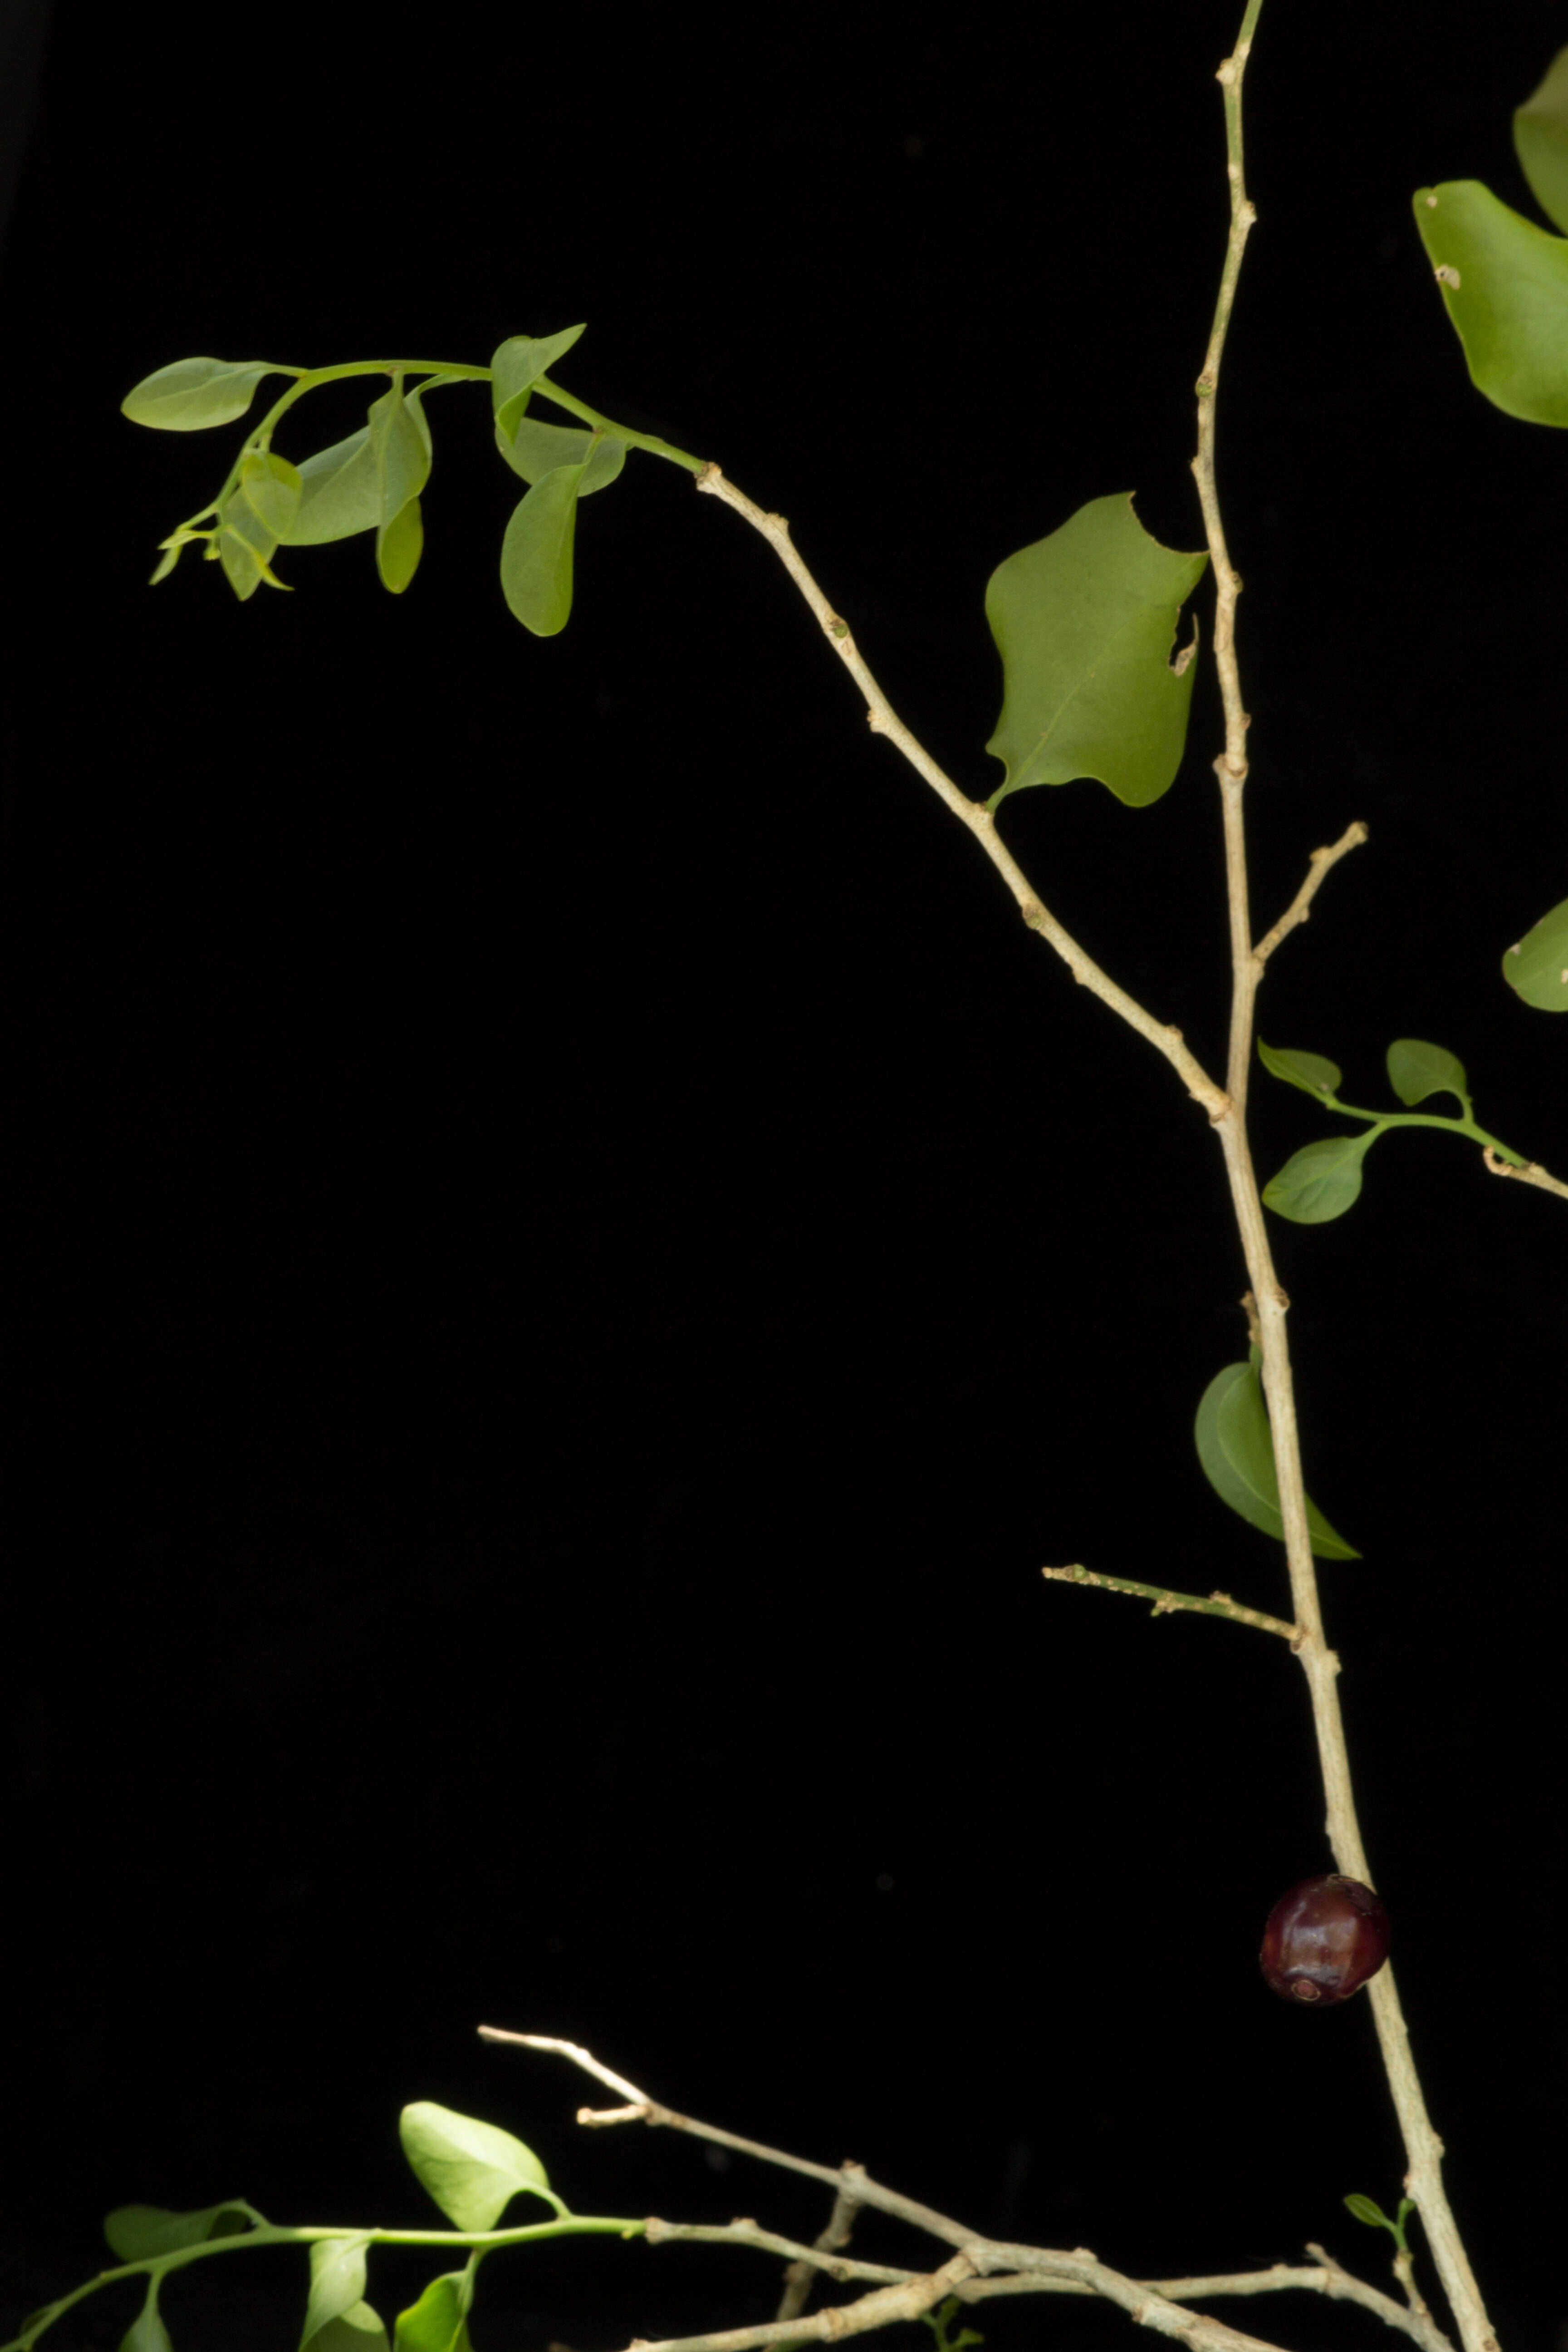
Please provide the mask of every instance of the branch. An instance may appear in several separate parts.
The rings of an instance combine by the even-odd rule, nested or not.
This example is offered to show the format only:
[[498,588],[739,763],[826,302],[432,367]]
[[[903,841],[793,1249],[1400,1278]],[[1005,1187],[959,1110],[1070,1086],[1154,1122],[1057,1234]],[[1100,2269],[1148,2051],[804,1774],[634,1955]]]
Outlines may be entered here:
[[1489,1145],[1483,1150],[1483,1159],[1489,1171],[1496,1175],[1518,1180],[1568,1199],[1568,1185],[1550,1174],[1534,1162],[1518,1167],[1503,1160]]
[[1215,1122],[1226,1115],[1226,1097],[1185,1046],[1180,1029],[1160,1023],[1109,977],[1047,908],[1000,838],[991,812],[983,803],[971,801],[928,753],[892,709],[858,650],[847,623],[834,610],[794,547],[785,518],[765,512],[725,478],[718,464],[709,463],[697,477],[697,489],[718,497],[752,525],[774,549],[866,699],[871,730],[887,736],[974,836],[1009,887],[1027,926],[1052,946],[1081,984],[1086,986],[1166,1058]]
[[1080,1565],[1042,1569],[1044,1578],[1141,1596],[1153,1601],[1152,1616],[1184,1611],[1223,1617],[1287,1638],[1295,1648],[1300,1637],[1296,1625],[1235,1602],[1229,1595],[1215,1591],[1205,1599],[1163,1589],[1151,1584],[1087,1570]]
[[1259,972],[1276,949],[1291,930],[1308,919],[1310,903],[1331,867],[1351,850],[1367,841],[1369,828],[1359,819],[1352,824],[1337,842],[1331,846],[1318,848],[1311,853],[1308,877],[1287,910],[1252,950],[1253,961]]

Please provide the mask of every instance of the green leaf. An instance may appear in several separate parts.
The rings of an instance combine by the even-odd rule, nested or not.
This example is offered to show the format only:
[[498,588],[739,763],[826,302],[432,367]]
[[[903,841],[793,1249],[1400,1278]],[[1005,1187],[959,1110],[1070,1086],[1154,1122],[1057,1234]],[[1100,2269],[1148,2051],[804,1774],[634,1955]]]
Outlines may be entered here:
[[247,502],[272,536],[274,544],[286,539],[300,503],[301,474],[288,460],[271,454],[254,450],[246,452],[240,466],[240,489]]
[[1527,421],[1568,427],[1568,240],[1552,236],[1506,205],[1479,182],[1460,180],[1415,192],[1415,217],[1476,386],[1503,412]]
[[490,2231],[513,2196],[524,2190],[542,2196],[560,2211],[543,2168],[531,2149],[505,2130],[425,2101],[405,2107],[400,2117],[400,2136],[406,2158],[424,2188],[457,2229],[471,2232]]
[[327,2326],[361,2304],[365,2283],[367,2237],[346,2236],[316,2241],[310,2246],[310,2283],[307,2311],[300,2340],[301,2350]]
[[361,2301],[326,2323],[312,2339],[312,2352],[389,2352],[386,2326],[368,2302]]
[[143,378],[121,402],[121,413],[132,421],[157,429],[186,431],[222,425],[244,415],[251,404],[257,384],[269,373],[298,374],[299,371],[263,362],[232,362],[201,356],[172,363]]
[[[1270,1430],[1257,1367],[1249,1362],[1228,1366],[1209,1383],[1198,1408],[1194,1433],[1201,1465],[1221,1499],[1247,1522],[1282,1542],[1283,1528]],[[1320,1558],[1344,1559],[1361,1558],[1332,1528],[1309,1499],[1307,1513],[1313,1553]]]
[[1393,2230],[1394,2225],[1373,2200],[1363,2194],[1353,2193],[1345,2196],[1343,2202],[1353,2217],[1370,2226]]
[[244,2234],[250,2228],[252,2216],[243,2202],[232,2200],[205,2209],[183,2212],[135,2204],[114,2210],[104,2219],[104,2235],[111,2250],[123,2262],[138,2261],[216,2240]]
[[546,473],[564,465],[584,464],[586,470],[578,496],[586,496],[616,480],[624,467],[627,445],[614,436],[584,429],[570,429],[525,419],[518,426],[514,440],[509,441],[498,425],[496,435],[498,448],[515,472],[529,483],[537,483]]
[[1304,1051],[1270,1048],[1259,1038],[1258,1048],[1260,1060],[1270,1074],[1318,1097],[1337,1095],[1342,1076],[1339,1067],[1328,1059]]
[[411,582],[422,554],[423,541],[422,509],[417,497],[407,503],[390,524],[378,528],[376,545],[377,568],[384,585],[393,593],[401,593]]
[[472,2352],[465,2316],[471,2291],[471,2275],[467,2272],[441,2275],[429,2283],[415,2305],[398,2315],[395,2329],[395,2352]]
[[381,520],[381,486],[368,425],[345,439],[308,457],[300,467],[300,500],[290,528],[279,535],[287,545],[326,544],[377,527]]
[[1503,976],[1523,1002],[1534,1008],[1556,1012],[1568,1011],[1568,899],[1550,909],[1518,943],[1507,950],[1502,959]]
[[1171,662],[1181,607],[1202,576],[1208,557],[1167,551],[1144,531],[1132,510],[1131,493],[1090,500],[1053,534],[1005,560],[991,576],[985,598],[987,618],[1004,663],[1004,709],[987,749],[1005,764],[1006,781],[987,804],[993,810],[1016,789],[1089,776],[1100,780],[1128,805],[1145,806],[1161,797],[1174,780],[1184,746],[1197,636]]
[[1359,1135],[1329,1137],[1299,1149],[1264,1188],[1261,1196],[1265,1205],[1294,1223],[1328,1223],[1348,1212],[1359,1196],[1363,1181],[1363,1160],[1378,1130],[1370,1128]]
[[1568,47],[1558,51],[1539,87],[1513,114],[1514,145],[1526,178],[1539,205],[1559,228],[1568,233]]
[[265,580],[275,588],[285,588],[269,569],[269,560],[279,542],[239,488],[228,498],[222,510],[217,549],[224,571],[239,600],[247,601]]
[[569,618],[573,596],[573,558],[577,500],[585,467],[574,465],[558,467],[542,477],[520,503],[507,525],[500,560],[500,581],[510,611],[535,635],[557,635]]
[[172,2352],[171,2338],[159,2313],[157,2298],[160,2278],[155,2275],[149,2278],[145,2300],[138,2315],[121,2339],[120,2352]]
[[542,339],[518,335],[500,344],[492,355],[492,400],[498,431],[510,441],[526,407],[532,385],[574,344],[585,330],[583,323]]
[[1420,1040],[1400,1039],[1389,1047],[1386,1059],[1388,1075],[1393,1090],[1407,1107],[1413,1107],[1436,1093],[1447,1092],[1458,1097],[1468,1115],[1469,1101],[1466,1071],[1457,1057],[1440,1046]]

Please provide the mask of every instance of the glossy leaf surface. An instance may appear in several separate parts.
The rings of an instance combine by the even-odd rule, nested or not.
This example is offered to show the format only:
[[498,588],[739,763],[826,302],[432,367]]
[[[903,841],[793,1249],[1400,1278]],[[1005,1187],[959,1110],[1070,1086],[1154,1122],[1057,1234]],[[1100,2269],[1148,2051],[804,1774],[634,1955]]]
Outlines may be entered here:
[[400,2117],[400,2135],[405,2157],[422,2185],[457,2229],[476,2231],[490,2231],[513,2196],[526,2190],[557,2206],[542,2166],[530,2148],[505,2130],[425,2101],[405,2107]]
[[1520,162],[1536,200],[1559,229],[1568,234],[1568,47],[1560,49],[1537,89],[1514,114],[1514,142]]
[[1259,1039],[1258,1048],[1259,1058],[1270,1074],[1320,1098],[1338,1094],[1342,1074],[1338,1066],[1325,1057],[1300,1050],[1271,1048]]
[[[1210,1382],[1198,1409],[1194,1434],[1201,1465],[1221,1499],[1247,1522],[1281,1542],[1284,1535],[1271,1434],[1257,1366],[1250,1361],[1227,1366]],[[1348,1560],[1361,1556],[1339,1536],[1310,1500],[1306,1507],[1312,1549],[1316,1557]]]
[[1479,182],[1460,180],[1417,191],[1414,200],[1415,218],[1452,323],[1459,336],[1473,383],[1501,411],[1527,421],[1568,427],[1568,239],[1552,236],[1502,203]]
[[199,357],[171,363],[142,380],[121,402],[121,412],[132,421],[157,429],[188,431],[221,425],[242,416],[250,407],[258,383],[269,373],[295,373],[266,362],[229,362],[214,358]]
[[1468,1106],[1468,1082],[1463,1065],[1447,1050],[1426,1041],[1401,1038],[1389,1047],[1385,1062],[1392,1089],[1407,1107],[1414,1107],[1436,1093],[1452,1093],[1467,1110]]
[[569,617],[573,599],[574,535],[577,504],[584,466],[575,465],[554,468],[535,485],[514,510],[504,535],[500,574],[509,610],[533,634],[542,637],[559,633]]
[[497,348],[491,357],[493,408],[498,430],[510,440],[526,407],[532,385],[575,343],[585,330],[583,323],[544,338],[512,337]]
[[361,2303],[366,2280],[366,2239],[347,2236],[313,2242],[310,2247],[310,2282],[306,2315],[300,2339],[301,2351],[325,2328]]
[[1524,1003],[1535,1008],[1557,1012],[1568,1011],[1568,899],[1550,909],[1502,959],[1502,974]]
[[103,2224],[105,2239],[112,2251],[122,2263],[140,2260],[246,2232],[251,2225],[246,2207],[232,2201],[196,2210],[177,2211],[143,2205],[128,2205],[110,2212]]
[[1376,1133],[1370,1127],[1360,1134],[1322,1139],[1299,1149],[1264,1188],[1261,1196],[1266,1206],[1292,1222],[1310,1224],[1332,1221],[1352,1206],[1363,1187],[1363,1160]]
[[1004,761],[1007,779],[987,804],[994,809],[1016,789],[1093,776],[1129,805],[1148,805],[1173,782],[1184,748],[1196,638],[1171,662],[1181,607],[1202,577],[1208,557],[1166,550],[1144,531],[1133,512],[1131,493],[1093,499],[1047,538],[1008,558],[991,576],[985,610],[1004,666],[1004,706],[988,750]]

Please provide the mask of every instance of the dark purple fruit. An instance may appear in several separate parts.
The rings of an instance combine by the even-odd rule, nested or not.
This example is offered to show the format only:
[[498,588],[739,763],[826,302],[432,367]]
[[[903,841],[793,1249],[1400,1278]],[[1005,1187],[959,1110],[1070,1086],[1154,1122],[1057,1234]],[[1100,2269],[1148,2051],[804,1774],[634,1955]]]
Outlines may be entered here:
[[1291,1887],[1276,1904],[1266,1924],[1259,1962],[1268,1985],[1281,1997],[1304,2005],[1322,2006],[1345,2000],[1383,1967],[1390,1948],[1390,1921],[1378,1895],[1360,1882],[1337,1873],[1306,1879]]

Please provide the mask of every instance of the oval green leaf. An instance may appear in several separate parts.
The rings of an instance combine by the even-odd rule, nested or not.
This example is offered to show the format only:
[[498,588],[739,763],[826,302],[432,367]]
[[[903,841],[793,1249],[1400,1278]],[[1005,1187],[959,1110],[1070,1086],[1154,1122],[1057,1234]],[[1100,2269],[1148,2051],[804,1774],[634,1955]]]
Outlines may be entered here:
[[400,2135],[405,2153],[418,2179],[453,2225],[461,2231],[490,2231],[512,2196],[525,2190],[542,2197],[559,2211],[562,2206],[550,2189],[545,2170],[529,2147],[500,2128],[427,2102],[406,2105],[400,2117]]
[[1361,2193],[1352,2193],[1344,2196],[1343,2202],[1352,2216],[1369,2226],[1392,2230],[1394,2226],[1373,2200]]
[[420,561],[423,545],[422,508],[416,497],[405,505],[390,524],[378,527],[376,545],[377,567],[384,585],[393,593],[401,593],[410,583]]
[[1559,50],[1536,90],[1513,114],[1514,145],[1527,181],[1542,209],[1562,231],[1568,232],[1568,47]]
[[247,601],[264,580],[277,589],[288,586],[271,572],[269,560],[279,543],[240,489],[235,490],[223,507],[217,549],[224,571],[239,601]]
[[561,466],[541,478],[519,504],[507,526],[500,559],[500,581],[510,611],[535,635],[547,636],[560,632],[570,614],[574,585],[574,545],[577,502],[584,466]]
[[496,434],[497,446],[513,471],[531,484],[539,482],[546,473],[566,465],[584,465],[585,469],[578,496],[586,496],[617,479],[626,461],[626,445],[614,436],[584,429],[564,428],[525,418],[519,424],[514,439],[509,441],[498,425]]
[[542,339],[521,336],[510,338],[497,348],[491,358],[493,410],[499,432],[510,441],[528,404],[531,387],[557,360],[574,346],[586,328],[581,323]]
[[415,2305],[398,2315],[395,2328],[395,2352],[472,2352],[466,2318],[471,2283],[469,2273],[442,2274],[429,2283]]
[[1359,1136],[1333,1136],[1300,1148],[1265,1187],[1261,1196],[1266,1206],[1294,1223],[1313,1223],[1333,1221],[1352,1206],[1363,1187],[1363,1160],[1377,1131],[1370,1128]]
[[1264,1066],[1278,1078],[1296,1086],[1320,1099],[1337,1096],[1342,1075],[1339,1067],[1327,1058],[1298,1049],[1273,1049],[1259,1039],[1257,1051]]
[[1393,1090],[1407,1107],[1413,1107],[1436,1093],[1448,1092],[1456,1096],[1468,1114],[1469,1102],[1466,1071],[1458,1057],[1441,1047],[1425,1041],[1401,1038],[1389,1047],[1386,1058],[1388,1076]]
[[366,2237],[347,2236],[317,2241],[310,2245],[310,2282],[307,2310],[300,2340],[301,2351],[329,2326],[362,2302],[366,2275]]
[[270,532],[275,545],[288,537],[300,502],[302,475],[287,460],[269,452],[247,451],[240,465],[240,489],[247,504]]
[[1568,1011],[1568,899],[1550,909],[1502,958],[1503,977],[1524,1003],[1537,1009],[1557,1012]]
[[312,455],[300,467],[300,498],[291,527],[279,537],[289,545],[325,544],[378,527],[381,518],[381,487],[368,425],[342,441]]
[[1174,780],[1184,747],[1196,638],[1171,661],[1182,605],[1202,577],[1208,557],[1166,550],[1144,531],[1132,510],[1132,493],[1090,500],[1053,534],[1004,561],[987,583],[986,614],[1004,667],[1004,709],[986,749],[1004,762],[1007,779],[987,804],[993,810],[1016,789],[1089,777],[1101,781],[1128,805],[1145,806],[1161,797]]
[[1459,181],[1417,191],[1413,204],[1416,224],[1475,384],[1500,410],[1527,421],[1568,427],[1568,240],[1552,236],[1506,205],[1479,181]]
[[112,2210],[106,2218],[102,2229],[110,2250],[123,2262],[138,2261],[216,2240],[244,2234],[251,2225],[250,2210],[240,2201],[232,2200],[205,2209],[184,2212],[132,2204]]
[[[1249,1362],[1226,1367],[1207,1387],[1197,1412],[1194,1434],[1201,1466],[1222,1500],[1247,1522],[1281,1542],[1284,1538],[1271,1435],[1258,1371]],[[1307,1513],[1313,1553],[1320,1558],[1346,1559],[1361,1558],[1332,1528],[1309,1499]]]
[[244,415],[250,407],[257,384],[269,373],[299,375],[302,371],[258,362],[234,363],[205,356],[171,363],[140,381],[121,401],[121,413],[132,421],[157,429],[185,431],[222,425]]
[[432,446],[429,426],[417,394],[405,396],[397,383],[369,406],[369,429],[380,492],[380,523],[384,526],[392,523],[405,506],[424,490],[431,471]]
[[368,2302],[361,2301],[328,2321],[311,2340],[314,2352],[389,2352],[386,2326]]

